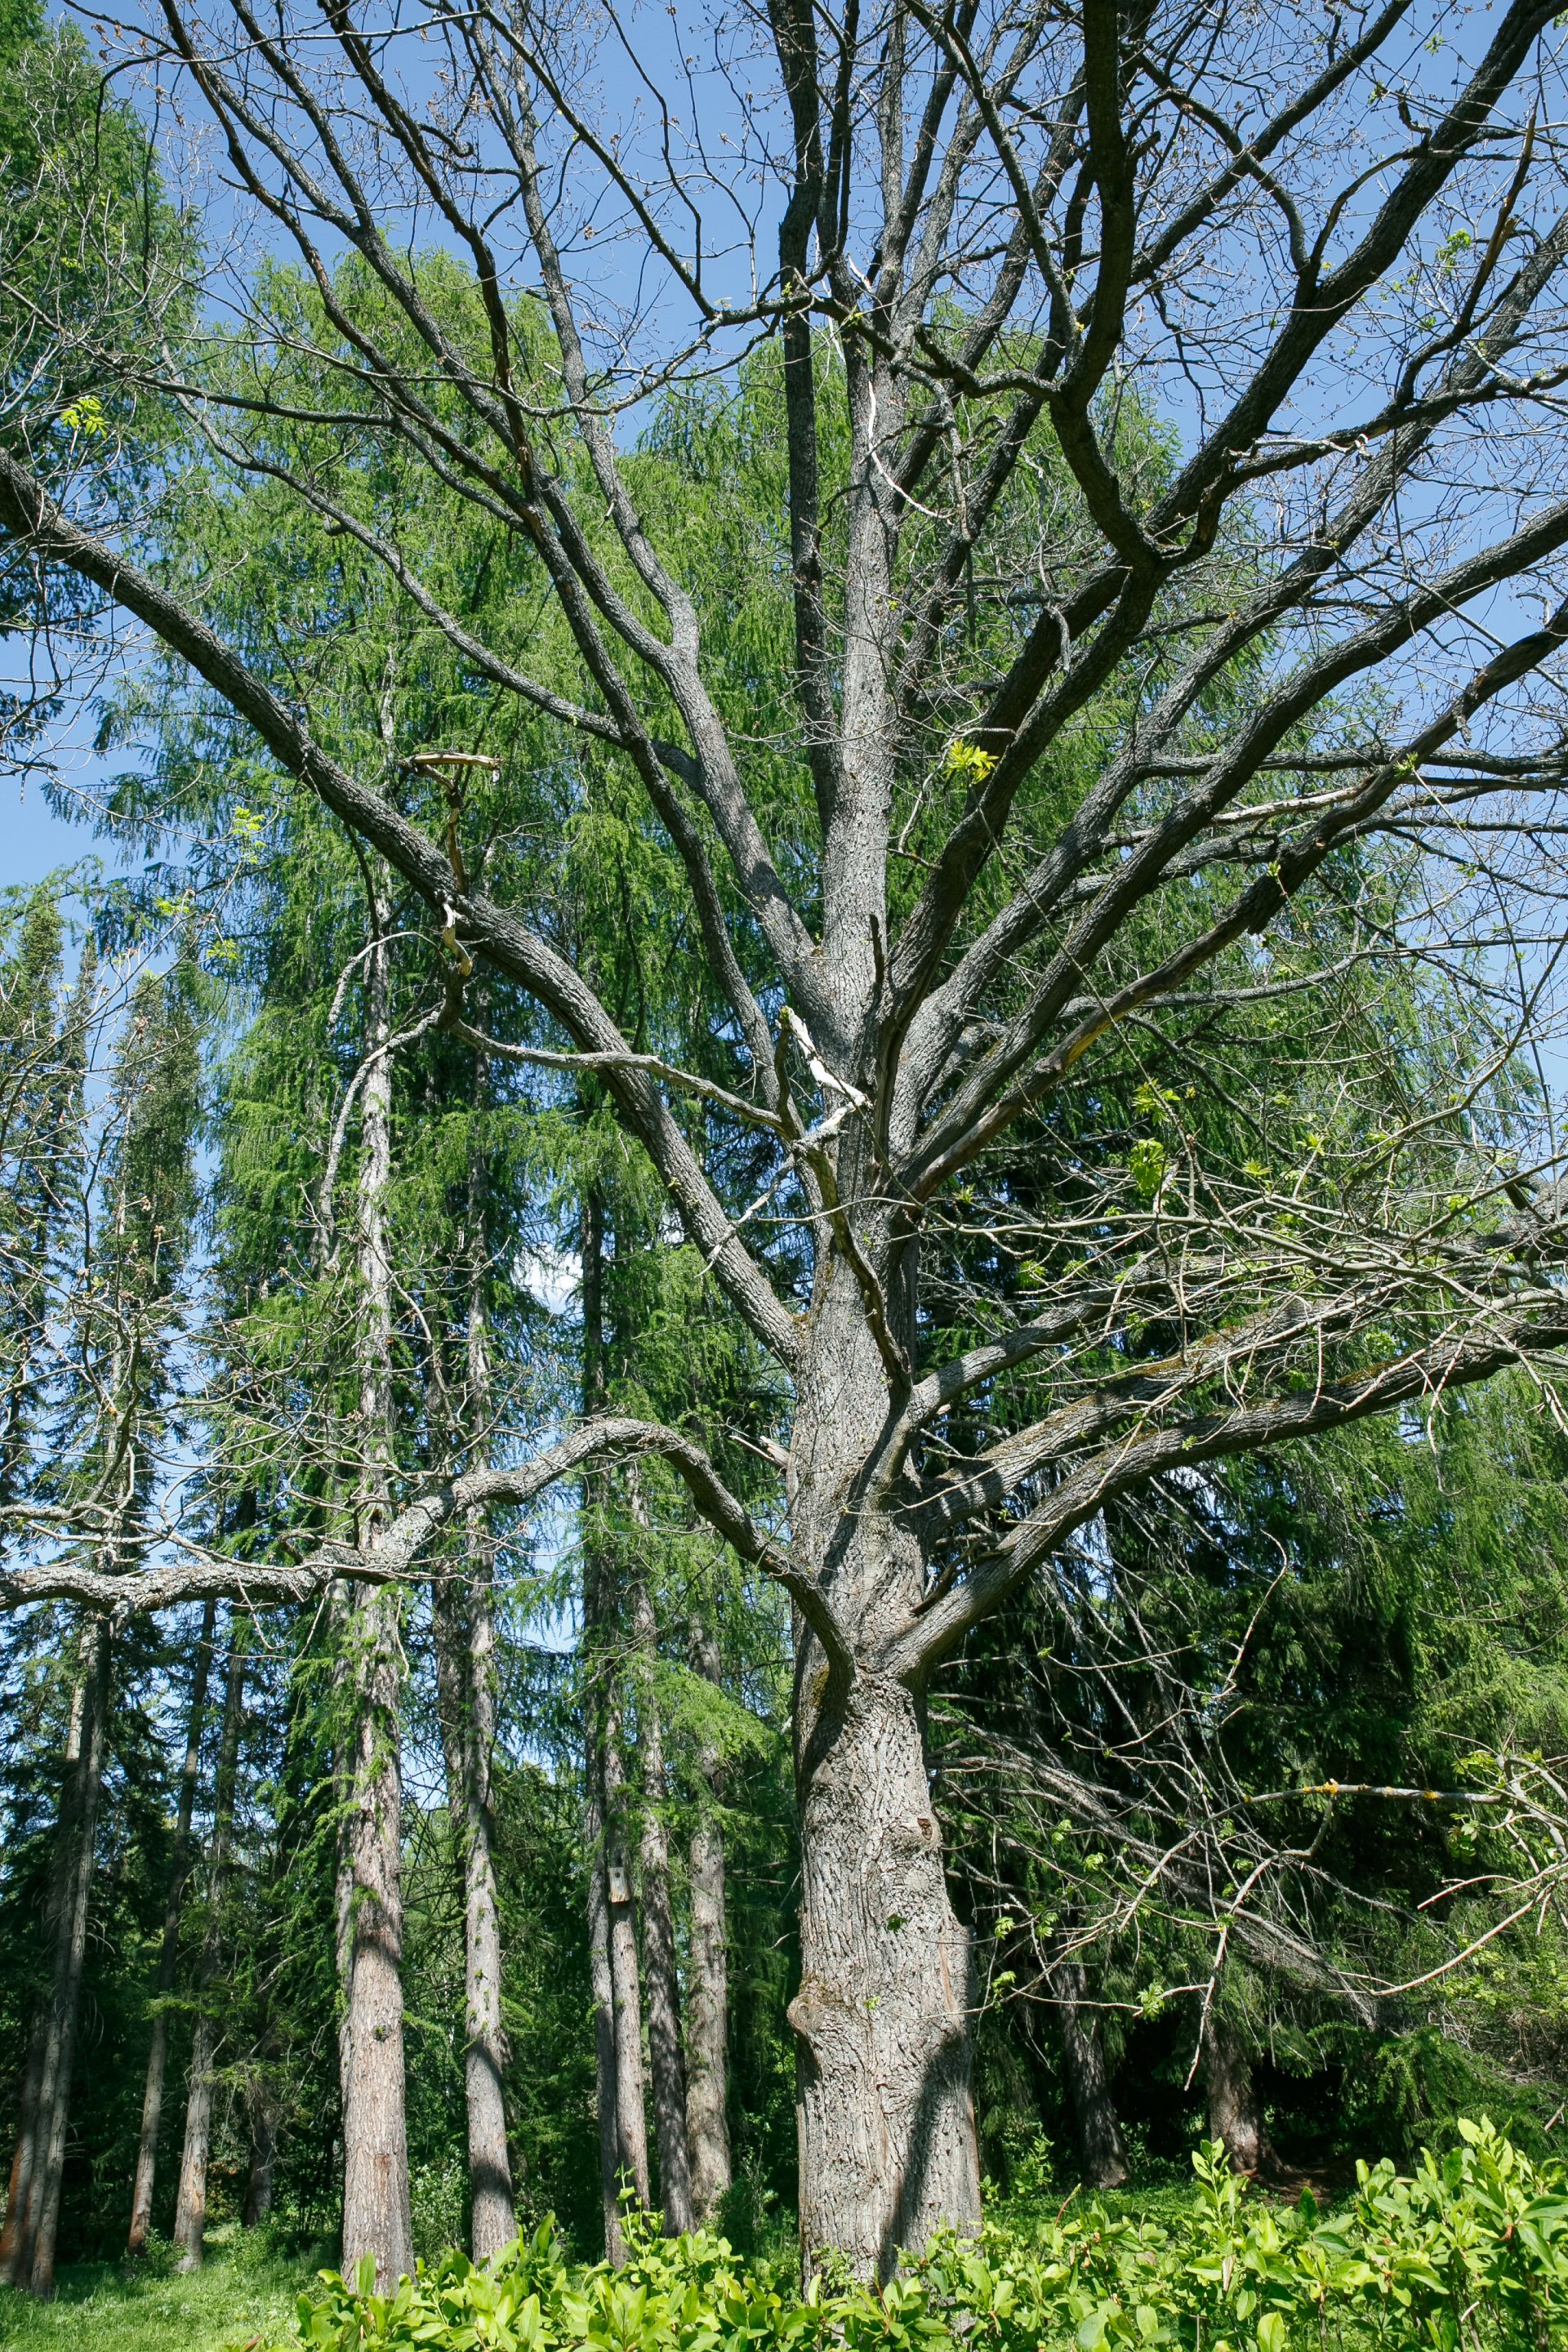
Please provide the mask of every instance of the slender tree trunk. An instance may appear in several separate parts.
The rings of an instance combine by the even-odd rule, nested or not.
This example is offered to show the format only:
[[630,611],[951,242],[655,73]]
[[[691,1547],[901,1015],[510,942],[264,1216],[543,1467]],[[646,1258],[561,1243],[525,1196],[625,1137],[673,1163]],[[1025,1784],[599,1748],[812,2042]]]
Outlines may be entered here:
[[1100,2189],[1121,2186],[1128,2177],[1126,2152],[1110,2092],[1099,2021],[1088,2000],[1088,1974],[1080,1961],[1060,1960],[1051,1968],[1049,1980],[1057,2002],[1065,2075],[1078,2130],[1084,2177],[1089,2185]]
[[1261,2110],[1257,2098],[1249,2056],[1231,2023],[1212,2006],[1203,2029],[1203,2059],[1207,2097],[1209,2137],[1223,2143],[1230,2166],[1237,2174],[1255,2177],[1267,2162],[1268,2150]]
[[642,2206],[650,2204],[641,2002],[633,1878],[626,1836],[626,1820],[629,1797],[622,1756],[619,1707],[613,1699],[606,1707],[603,1748],[606,1822],[605,1862],[615,2038],[618,2168]]
[[969,1936],[952,1908],[924,1755],[920,1686],[881,1666],[887,1645],[917,1622],[929,1576],[910,1513],[886,1507],[847,1513],[844,1499],[886,1420],[889,1387],[853,1273],[836,1252],[819,1276],[796,1393],[792,1522],[801,1556],[825,1570],[854,1650],[853,1672],[831,1668],[814,1635],[797,1622],[795,1722],[797,1798],[802,1837],[801,1986],[788,2013],[797,2034],[797,2106],[803,2261],[809,2273],[829,2248],[840,2250],[861,2277],[888,2277],[902,2247],[922,2248],[939,2227],[976,2228],[980,2221],[978,2150],[971,2088]]
[[[618,2265],[626,2257],[618,2201],[625,2186],[646,2206],[649,2194],[643,2081],[640,1995],[630,1872],[624,1841],[624,1782],[613,1650],[617,1615],[612,1572],[595,1518],[599,1498],[599,1481],[584,1480],[584,1717],[585,1791],[584,1822],[589,1862],[587,1906],[594,1985],[601,2171],[607,2258]],[[604,1220],[599,1196],[590,1188],[582,1213],[584,1408],[585,1415],[603,1409],[606,1394],[603,1309]]]
[[[447,1581],[437,1584],[436,1617],[438,1679],[447,1777],[447,1804],[458,1855],[465,1918],[465,2079],[473,2260],[483,2263],[501,2252],[517,2234],[503,2091],[505,2044],[501,2018],[501,1942],[492,1848],[491,1771],[494,1743],[494,1548],[482,1511],[470,1515],[468,1532],[470,1568],[465,1592]],[[465,1402],[471,1449],[485,1447],[489,1416],[489,1370],[484,1310],[485,1251],[481,1154],[470,1147],[468,1192],[468,1264]]]
[[236,1618],[231,1624],[226,1675],[222,1732],[215,1792],[214,1831],[208,1866],[208,1912],[198,1973],[184,2130],[174,2227],[174,2241],[181,2250],[180,2271],[195,2271],[203,2261],[215,2070],[221,2027],[212,2003],[223,1946],[223,1906],[233,1828],[247,1661],[244,1622]]
[[[395,1590],[359,1586],[347,1608],[353,1716],[346,1738],[346,1809],[340,1874],[339,1935],[344,2000],[340,2042],[344,2153],[342,2262],[349,2274],[369,2254],[382,2292],[413,2271],[401,1983],[403,1915],[401,1883],[401,1599]],[[390,1025],[385,908],[378,902],[371,913],[376,940],[368,961],[367,1052],[377,1053],[363,1087],[357,1255],[360,1287],[359,1542],[371,1542],[384,1520],[391,1482],[391,1275],[384,1231],[391,1159]]]
[[587,1917],[595,2039],[596,2105],[605,2260],[619,2267],[626,2259],[626,2249],[620,2219],[621,2168],[614,1988],[601,1785],[601,1759],[591,1728],[585,1745],[585,1779],[588,1793],[584,1809],[584,1845],[587,1862]]
[[33,2222],[31,2215],[39,2157],[45,2067],[50,2043],[53,1967],[68,1909],[75,1862],[71,1828],[78,1799],[88,1692],[84,1654],[79,1648],[79,1669],[73,1686],[63,1754],[54,1848],[45,1916],[47,1940],[51,1960],[51,1989],[39,2002],[24,2071],[18,2133],[10,2172],[5,2222],[0,2237],[0,2274],[7,2284],[26,2284],[31,2264]]
[[511,2242],[516,2230],[503,2095],[504,2041],[500,2015],[500,1937],[491,1845],[489,1756],[493,1743],[493,1622],[482,1532],[470,1531],[482,1557],[467,1597],[467,1622],[461,1598],[438,1587],[437,1609],[437,1671],[447,1778],[447,1803],[456,1848],[465,1920],[465,2086],[472,2217],[471,2249],[475,2262],[488,2261]]
[[253,2082],[246,2101],[249,2139],[249,2163],[241,2225],[247,2230],[261,2226],[269,2217],[274,2200],[275,2171],[278,2146],[276,2110],[266,2085]]
[[25,2217],[37,2158],[38,2117],[49,2012],[47,2000],[39,2004],[28,2045],[22,2082],[17,2135],[9,2174],[5,2223],[0,2232],[0,2279],[9,2285],[26,2282]]
[[[687,2007],[688,2116],[694,2215],[700,2223],[713,2218],[731,2183],[731,2157],[727,2117],[727,2056],[728,2025],[725,1857],[719,1810],[723,1795],[721,1756],[716,1743],[704,1743],[700,1760],[699,1810],[689,1843],[690,1927],[689,1990]],[[717,1688],[721,1673],[718,1645],[710,1628],[700,1622],[692,1630],[691,1656],[694,1669]]]
[[151,2223],[168,2051],[169,2007],[177,1963],[181,1914],[191,1865],[191,1837],[216,1619],[216,1602],[206,1603],[194,1664],[171,1874],[158,1965],[154,1979],[152,2034],[145,2084],[126,2254],[134,2258],[144,2252]]
[[73,1699],[71,1738],[68,1745],[68,1777],[61,1822],[60,1865],[51,1908],[55,1933],[52,1977],[38,2064],[30,2148],[13,2169],[19,2200],[12,2242],[11,2277],[43,2300],[53,2294],[56,2249],[98,1814],[107,1728],[110,1670],[110,1634],[106,1620],[95,1619],[82,1633],[79,1693]]
[[[687,2083],[680,2029],[679,1982],[666,1827],[662,1812],[667,1794],[661,1723],[656,1684],[657,1623],[646,1580],[639,1574],[633,1596],[633,1632],[638,1657],[638,1725],[643,1769],[643,1806],[640,1842],[644,1972],[647,1990],[648,2052],[665,2232],[676,2236],[690,2231],[693,2221],[690,2160],[687,2135]],[[634,1492],[634,1516],[642,1517]]]

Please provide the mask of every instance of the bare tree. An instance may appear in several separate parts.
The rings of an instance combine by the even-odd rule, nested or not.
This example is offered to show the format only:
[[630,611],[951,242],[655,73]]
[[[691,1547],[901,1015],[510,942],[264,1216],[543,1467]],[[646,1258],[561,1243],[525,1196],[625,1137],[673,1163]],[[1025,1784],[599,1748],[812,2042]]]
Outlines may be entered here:
[[[1549,1020],[1554,948],[1522,906],[1557,890],[1568,499],[1562,431],[1563,202],[1553,0],[1513,0],[1457,37],[1438,8],[976,3],[683,14],[416,5],[393,27],[217,0],[157,0],[131,38],[217,134],[228,179],[304,268],[304,308],[235,285],[250,366],[102,353],[102,380],[184,398],[221,466],[268,476],[323,527],[358,541],[493,690],[528,703],[584,761],[629,768],[683,862],[723,1084],[628,1043],[539,904],[499,904],[464,867],[459,808],[393,798],[331,756],[326,721],[272,688],[154,563],[158,520],[23,416],[0,443],[0,529],[42,574],[111,599],[252,726],[273,757],[425,898],[454,1034],[475,960],[530,995],[560,1032],[556,1063],[597,1074],[732,1308],[787,1372],[794,1392],[778,1530],[744,1512],[686,1433],[601,1418],[520,1471],[474,1472],[413,1496],[352,1546],[255,1578],[271,1598],[337,1571],[398,1578],[452,1511],[516,1499],[611,1449],[663,1453],[721,1532],[781,1580],[796,1607],[795,1747],[803,1844],[800,2128],[805,2257],[837,2244],[864,2273],[980,2208],[967,2039],[970,1951],[951,1904],[921,1742],[921,1696],[935,1664],[1110,1499],[1161,1474],[1408,1408],[1568,1339],[1554,1130],[1521,1055]],[[780,583],[778,654],[728,662],[724,623],[742,583],[693,565],[680,496],[657,497],[623,420],[773,381],[784,479],[753,568]],[[387,517],[353,495],[354,453],[396,441],[523,551],[571,656],[531,671],[466,631]],[[1396,982],[1445,1024],[1443,1071],[1403,1058],[1376,1007]],[[1268,1024],[1303,1004],[1322,1038],[1318,1076],[1280,1086]],[[140,1601],[207,1591],[230,1568],[188,1557],[143,1579]],[[12,1575],[6,1591],[110,1598],[68,1560]],[[290,408],[274,358],[304,352],[317,392]],[[740,1136],[768,1161],[749,1203],[730,1175]],[[321,453],[298,465],[273,429],[282,413]],[[471,305],[447,300],[456,253],[471,274]]]

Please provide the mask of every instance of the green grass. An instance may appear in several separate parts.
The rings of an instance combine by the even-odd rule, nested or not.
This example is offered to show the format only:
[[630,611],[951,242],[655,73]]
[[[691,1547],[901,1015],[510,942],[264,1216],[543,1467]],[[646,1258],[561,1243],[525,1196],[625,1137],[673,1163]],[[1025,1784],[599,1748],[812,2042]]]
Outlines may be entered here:
[[8,2352],[227,2352],[258,2333],[264,2340],[283,2334],[299,2292],[311,2284],[327,2250],[293,2248],[266,2233],[242,2233],[232,2223],[209,2231],[207,2259],[200,2272],[184,2277],[174,2274],[171,2249],[156,2248],[147,2263],[134,2271],[116,2262],[62,2266],[55,2302],[40,2305],[20,2292],[0,2288],[0,2345]]

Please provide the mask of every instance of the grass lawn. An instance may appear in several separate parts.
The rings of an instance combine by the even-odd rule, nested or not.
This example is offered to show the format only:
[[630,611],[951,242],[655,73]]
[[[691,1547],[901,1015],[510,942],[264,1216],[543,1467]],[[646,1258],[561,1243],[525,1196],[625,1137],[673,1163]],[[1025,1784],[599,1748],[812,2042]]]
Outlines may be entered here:
[[177,2277],[168,2249],[159,2248],[143,2267],[132,2271],[115,2262],[63,2266],[55,2302],[40,2305],[20,2292],[0,2288],[0,2345],[7,2352],[228,2352],[259,2332],[264,2338],[281,2333],[299,2292],[310,2285],[327,2250],[289,2250],[276,2242],[243,2234],[231,2223],[208,2232],[208,2257],[200,2273]]

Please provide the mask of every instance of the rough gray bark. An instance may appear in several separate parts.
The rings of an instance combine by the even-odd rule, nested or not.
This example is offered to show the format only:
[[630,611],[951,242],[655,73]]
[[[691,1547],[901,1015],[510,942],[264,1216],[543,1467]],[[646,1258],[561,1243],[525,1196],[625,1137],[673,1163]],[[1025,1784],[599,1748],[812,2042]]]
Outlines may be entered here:
[[199,2268],[203,2258],[216,2053],[223,2029],[214,2003],[224,1940],[224,1906],[233,1827],[247,1665],[247,1627],[237,1616],[231,1623],[226,1675],[220,1748],[215,1785],[214,1822],[207,1870],[207,1915],[195,1989],[195,2017],[184,2137],[173,2236],[181,2252],[178,2267],[183,2273]]
[[605,1846],[616,2059],[617,2154],[619,2172],[645,2208],[651,2200],[647,2122],[642,2011],[634,1885],[626,1826],[631,1798],[624,1766],[618,1703],[612,1690],[605,1707],[602,1748],[606,1830]]
[[587,1916],[595,2063],[596,2108],[605,2258],[618,2268],[626,2259],[626,2248],[620,2218],[621,2162],[613,1969],[602,1801],[600,1797],[601,1759],[591,1731],[585,1752],[585,1782],[589,1792],[584,1807],[584,1847],[587,1861]]
[[1203,2027],[1203,2065],[1207,2100],[1209,2137],[1222,2142],[1233,2171],[1252,2178],[1263,2168],[1268,2155],[1267,2137],[1247,2053],[1232,2022],[1211,2006]]
[[[587,1905],[595,1995],[600,2147],[606,2256],[617,2264],[626,2258],[619,2200],[627,2187],[646,2207],[649,2197],[639,1988],[632,1885],[624,1829],[626,1795],[614,1650],[617,1611],[613,1569],[593,1517],[601,1499],[599,1481],[584,1479],[584,1628],[583,1632],[585,1813],[590,1861]],[[601,1412],[607,1393],[603,1305],[605,1225],[600,1196],[590,1187],[582,1207],[583,1389],[585,1413]]]
[[55,2255],[87,1933],[91,1877],[107,1728],[110,1678],[110,1633],[102,1618],[93,1620],[81,1633],[79,1681],[73,1697],[56,1874],[50,1907],[54,1946],[51,1981],[39,2049],[30,2146],[20,2149],[13,2169],[14,2222],[8,2215],[9,2277],[43,2300],[54,2293]]
[[[851,1679],[808,1629],[797,1625],[795,1767],[802,1835],[801,1986],[788,2013],[796,2033],[802,2256],[809,2272],[829,2248],[842,2251],[861,2275],[889,2276],[900,2247],[923,2245],[940,2226],[979,2226],[979,2166],[970,2076],[971,1947],[950,1901],[913,1680],[862,1664]],[[844,1259],[832,1257],[819,1278],[795,1428],[794,1512],[797,1545],[816,1561],[837,1553],[835,1603],[873,1658],[883,1622],[917,1609],[926,1585],[925,1561],[907,1528],[892,1515],[865,1514],[842,1538],[843,1496],[885,1411],[886,1389]]]
[[[402,1988],[401,1792],[402,1601],[397,1590],[358,1587],[347,1612],[347,1687],[352,1698],[342,1776],[348,1795],[340,1843],[339,1944],[344,2000],[339,2042],[344,2147],[342,2262],[351,2276],[363,2255],[372,2256],[379,2289],[388,2291],[414,2264],[406,2137]],[[379,902],[371,909],[374,944],[367,964],[366,1076],[363,1088],[356,1249],[360,1290],[358,1539],[372,1542],[384,1524],[391,1480],[391,1276],[384,1220],[391,1162],[390,987],[385,908]]]
[[493,1618],[490,1600],[489,1549],[481,1527],[468,1530],[476,1564],[465,1592],[438,1584],[436,1612],[438,1691],[447,1769],[448,1811],[453,1832],[465,1923],[465,2095],[472,2216],[471,2252],[475,2262],[487,2261],[512,2241],[516,2229],[503,2094],[504,2040],[500,2014],[500,1937],[491,1843],[489,1783],[493,1737]]
[[1060,1960],[1050,1970],[1050,1987],[1057,2001],[1064,2072],[1078,2130],[1084,2179],[1093,2188],[1109,2189],[1122,2185],[1128,2177],[1127,2158],[1115,2107],[1110,2096],[1099,2021],[1088,2000],[1088,1974],[1081,1961]]
[[[725,1853],[719,1810],[723,1795],[721,1758],[716,1744],[705,1742],[700,1756],[698,1809],[689,1841],[690,1939],[686,2045],[688,2072],[687,2108],[694,2215],[700,2223],[713,2218],[731,2183],[731,2158],[727,2113],[727,2056],[728,2025]],[[721,1673],[718,1646],[710,1628],[699,1620],[691,1633],[691,1662],[695,1671],[718,1688]]]
[[414,2268],[406,2137],[402,1988],[401,1773],[398,1744],[401,1698],[401,1612],[397,1595],[377,1592],[355,1608],[357,1720],[351,1750],[353,1793],[345,1843],[347,1978],[340,2047],[344,2153],[342,2244],[344,2270],[351,2274],[363,2255],[373,2256],[379,2289],[388,2291]]
[[639,1576],[633,1591],[632,1628],[638,1663],[637,1710],[644,1799],[639,1843],[643,1925],[643,1962],[647,1996],[648,2059],[659,2169],[659,2194],[666,2234],[679,2235],[690,2231],[693,2221],[691,2170],[687,2132],[687,2079],[680,2029],[679,1995],[667,1832],[661,1810],[667,1800],[662,1727],[656,1685],[657,1624],[646,1578]]
[[168,2053],[169,2003],[177,1966],[180,1920],[193,1856],[191,1837],[216,1619],[216,1601],[206,1602],[194,1664],[170,1880],[158,1965],[153,1982],[152,2031],[133,2185],[132,2210],[127,2242],[127,2256],[138,2257],[144,2252],[151,2223]]
[[[475,2262],[488,2261],[513,2241],[516,2224],[503,2088],[506,2051],[501,2018],[501,1941],[492,1847],[491,1778],[495,1732],[494,1544],[482,1509],[468,1516],[469,1573],[455,1621],[444,1612],[447,1693],[444,1715],[458,1734],[447,1738],[448,1804],[458,1841],[465,1922],[465,2086],[471,2202],[471,2251]],[[482,1154],[470,1148],[468,1191],[468,1288],[465,1350],[465,1408],[470,1431],[487,1432],[490,1415],[490,1373],[484,1303],[485,1247]]]

